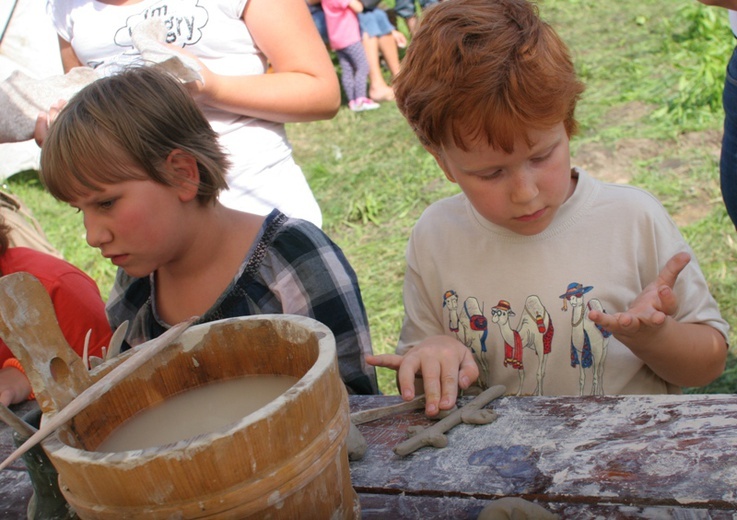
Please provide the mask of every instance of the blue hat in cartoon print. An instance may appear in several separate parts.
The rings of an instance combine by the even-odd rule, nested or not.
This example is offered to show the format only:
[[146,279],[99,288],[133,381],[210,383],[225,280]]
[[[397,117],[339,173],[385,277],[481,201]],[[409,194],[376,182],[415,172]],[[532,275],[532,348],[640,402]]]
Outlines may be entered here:
[[565,294],[558,296],[561,298],[569,299],[574,296],[578,296],[579,297],[593,289],[593,286],[584,286],[580,283],[574,282],[568,285],[567,289]]

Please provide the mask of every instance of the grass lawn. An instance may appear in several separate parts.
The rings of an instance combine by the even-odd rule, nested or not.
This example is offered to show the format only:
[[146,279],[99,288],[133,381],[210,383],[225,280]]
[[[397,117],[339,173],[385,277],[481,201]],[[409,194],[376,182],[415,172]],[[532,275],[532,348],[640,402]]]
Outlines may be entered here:
[[[541,13],[569,44],[578,72],[588,86],[577,112],[582,131],[572,142],[573,162],[598,177],[615,182],[627,182],[648,189],[662,200],[693,247],[726,320],[737,326],[737,236],[721,201],[718,182],[718,158],[723,117],[720,98],[725,65],[734,44],[724,11],[703,6],[694,0],[593,2],[586,0],[546,0],[539,3]],[[377,110],[355,114],[345,108],[331,121],[287,125],[296,160],[302,166],[324,211],[324,228],[344,250],[358,274],[371,325],[375,352],[393,352],[401,325],[404,248],[412,226],[427,205],[458,190],[446,180],[430,156],[421,147],[392,102]],[[69,260],[91,274],[106,295],[114,275],[113,267],[85,244],[82,217],[44,192],[33,171],[8,179],[7,188],[21,196],[36,214],[51,240]],[[737,392],[737,349],[733,332],[729,366],[722,377],[706,389],[689,389],[695,392]],[[392,373],[381,370],[380,383],[384,393],[396,393]]]

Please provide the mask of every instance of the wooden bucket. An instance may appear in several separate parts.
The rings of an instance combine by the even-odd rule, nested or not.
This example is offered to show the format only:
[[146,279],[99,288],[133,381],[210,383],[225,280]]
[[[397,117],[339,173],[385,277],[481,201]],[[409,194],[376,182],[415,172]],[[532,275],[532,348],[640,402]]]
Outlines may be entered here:
[[[163,518],[360,518],[358,499],[351,485],[346,444],[350,421],[347,393],[339,376],[334,338],[329,328],[307,317],[284,315],[265,315],[217,321],[189,328],[176,341],[119,384],[110,389],[42,444],[58,471],[60,487],[67,500],[82,519]],[[264,407],[225,428],[166,446],[114,453],[94,452],[112,431],[131,416],[175,394],[213,382],[254,374],[278,374],[300,378],[295,385]],[[137,350],[135,348],[85,374],[77,369],[75,359],[53,353],[53,345],[43,345],[44,352],[28,353],[29,345],[8,344],[23,362],[33,355],[31,379],[45,413],[54,413],[56,405],[68,398],[53,400],[56,386],[64,386],[57,394],[73,388],[77,393]]]

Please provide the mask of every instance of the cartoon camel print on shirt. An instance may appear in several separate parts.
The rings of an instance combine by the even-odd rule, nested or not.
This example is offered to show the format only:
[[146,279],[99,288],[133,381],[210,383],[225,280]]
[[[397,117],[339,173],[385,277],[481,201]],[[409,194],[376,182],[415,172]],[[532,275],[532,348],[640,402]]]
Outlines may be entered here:
[[479,379],[479,384],[482,388],[486,388],[489,376],[488,363],[486,356],[487,349],[486,340],[488,336],[488,322],[486,318],[483,314],[483,308],[475,297],[468,297],[464,302],[462,311],[459,315],[460,331],[459,339],[474,353],[479,365],[482,375]]
[[522,341],[523,347],[534,349],[538,359],[538,365],[536,373],[536,387],[533,395],[543,395],[543,384],[548,357],[551,351],[554,329],[550,315],[538,296],[532,295],[525,300],[524,310],[516,329]]
[[505,355],[504,366],[511,366],[519,371],[520,385],[517,395],[520,394],[525,375],[523,361],[523,348],[529,348],[534,350],[538,358],[538,367],[536,373],[536,387],[533,395],[543,395],[543,384],[548,357],[551,351],[554,329],[550,315],[538,296],[532,295],[526,299],[523,313],[516,328],[511,326],[510,318],[515,316],[508,301],[502,299],[491,311],[492,321],[498,323],[505,345]]
[[567,310],[567,303],[570,303],[572,315],[571,320],[572,327],[571,336],[571,367],[579,366],[579,394],[584,395],[585,377],[585,369],[592,368],[592,380],[591,395],[604,395],[603,383],[604,367],[610,333],[600,328],[588,318],[588,310],[594,309],[606,312],[598,299],[591,299],[588,305],[584,305],[584,295],[594,288],[591,286],[584,286],[575,282],[569,284],[565,293],[559,297],[563,299],[563,311]]
[[459,326],[458,303],[459,298],[457,294],[454,290],[449,290],[444,293],[443,300],[443,307],[447,309],[448,313],[448,324],[449,330],[455,334],[456,339],[460,340],[459,335]]
[[504,341],[504,359],[503,363],[505,367],[510,366],[518,372],[519,385],[516,395],[520,396],[525,377],[525,373],[523,361],[523,346],[522,339],[518,331],[512,328],[509,318],[516,315],[512,309],[510,303],[505,300],[500,300],[496,306],[492,307],[491,312],[491,318],[492,322],[497,323]]

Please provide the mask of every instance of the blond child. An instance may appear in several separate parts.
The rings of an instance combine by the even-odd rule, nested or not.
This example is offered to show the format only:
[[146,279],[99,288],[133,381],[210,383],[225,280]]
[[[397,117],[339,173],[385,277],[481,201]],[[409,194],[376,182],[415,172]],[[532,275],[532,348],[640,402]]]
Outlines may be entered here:
[[404,290],[405,317],[396,354],[369,357],[370,364],[396,369],[402,397],[413,398],[417,374],[426,395],[426,413],[434,414],[455,404],[458,389],[503,384],[512,395],[644,394],[678,392],[680,387],[705,385],[720,375],[726,361],[728,325],[723,320],[693,254],[663,207],[653,196],[635,187],[602,183],[579,168],[571,168],[569,140],[576,131],[575,106],[584,88],[577,78],[567,48],[552,28],[539,18],[536,6],[524,0],[447,0],[428,9],[410,45],[394,87],[398,106],[425,148],[432,154],[450,182],[457,183],[463,193],[431,204],[418,221],[409,239]]
[[135,68],[94,82],[81,91],[56,115],[42,149],[40,178],[52,194],[83,212],[88,243],[120,269],[106,308],[113,328],[128,319],[130,323],[124,349],[162,334],[168,327],[192,316],[199,316],[199,323],[237,316],[271,313],[288,313],[312,317],[328,326],[334,334],[342,378],[351,393],[376,393],[375,371],[363,360],[371,351],[368,325],[355,273],[339,248],[315,224],[287,217],[276,209],[264,217],[227,208],[218,201],[218,193],[226,187],[225,174],[228,162],[216,134],[183,85],[164,73],[149,67]]

